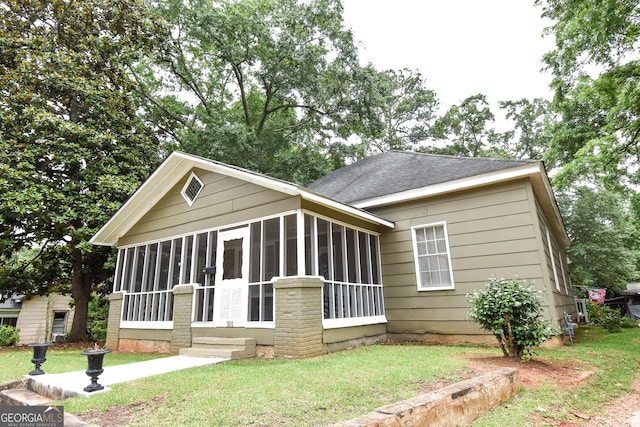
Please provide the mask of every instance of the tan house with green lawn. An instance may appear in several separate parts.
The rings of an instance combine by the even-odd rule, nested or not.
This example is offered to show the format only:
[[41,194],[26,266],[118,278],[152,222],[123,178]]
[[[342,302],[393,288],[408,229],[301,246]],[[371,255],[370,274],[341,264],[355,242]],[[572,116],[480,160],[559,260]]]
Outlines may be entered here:
[[538,290],[546,289],[545,316],[556,323],[564,311],[575,313],[565,250],[570,244],[542,161],[453,157],[390,151],[358,161],[304,187],[211,160],[174,151],[95,236],[91,243],[119,248],[110,308],[107,345],[115,349],[197,354],[218,354],[241,358],[255,354],[255,346],[283,357],[304,357],[382,340],[469,341],[495,340],[467,319],[467,294],[484,286],[493,274],[507,278],[518,277],[534,281]]

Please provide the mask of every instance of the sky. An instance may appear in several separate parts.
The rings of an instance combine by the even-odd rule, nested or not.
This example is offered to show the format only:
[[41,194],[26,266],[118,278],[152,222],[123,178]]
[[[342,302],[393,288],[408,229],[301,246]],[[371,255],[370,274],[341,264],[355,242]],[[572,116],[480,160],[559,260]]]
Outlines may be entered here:
[[541,8],[533,5],[534,0],[343,0],[345,24],[353,30],[354,37],[360,44],[360,56],[365,63],[372,62],[379,70],[408,68],[419,71],[426,80],[427,87],[435,91],[440,100],[442,113],[449,107],[476,93],[485,93],[495,115],[499,115],[498,101],[540,97],[548,99],[552,96],[548,86],[552,77],[542,70],[542,55],[554,48],[552,36],[542,37],[542,31],[550,23],[541,18]]

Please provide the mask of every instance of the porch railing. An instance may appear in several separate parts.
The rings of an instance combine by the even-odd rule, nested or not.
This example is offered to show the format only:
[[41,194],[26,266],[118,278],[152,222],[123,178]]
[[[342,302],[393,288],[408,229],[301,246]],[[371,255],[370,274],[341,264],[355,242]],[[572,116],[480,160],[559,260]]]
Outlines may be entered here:
[[323,293],[324,319],[352,318],[384,315],[384,309],[382,287],[381,285],[362,284],[353,284],[333,282],[325,282]]
[[155,291],[135,293],[125,293],[123,300],[122,322],[130,321],[134,322],[145,321],[156,321],[160,322],[173,320],[173,294],[171,290],[164,291]]

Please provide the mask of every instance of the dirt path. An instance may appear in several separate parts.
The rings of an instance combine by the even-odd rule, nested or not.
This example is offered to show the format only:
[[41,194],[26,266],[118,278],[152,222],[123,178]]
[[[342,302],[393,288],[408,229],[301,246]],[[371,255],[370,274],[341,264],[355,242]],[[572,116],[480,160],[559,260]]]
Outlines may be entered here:
[[[497,367],[512,367],[519,370],[523,386],[527,388],[534,388],[544,384],[554,383],[563,388],[577,387],[595,372],[581,366],[564,362],[553,364],[535,360],[524,363],[499,357],[489,357],[468,355],[466,356],[470,361],[470,367],[473,371],[480,372],[488,371]],[[627,423],[637,411],[640,415],[640,377],[635,380],[633,387],[633,391],[614,400],[603,408],[602,414],[594,417],[578,412],[573,413],[575,421],[557,424],[561,427],[620,427],[631,426]],[[640,423],[633,426],[640,427]]]
[[633,392],[618,398],[613,402],[605,406],[603,411],[603,415],[591,418],[587,423],[581,425],[591,427],[616,427],[630,425],[625,423],[633,417],[635,412],[640,413],[640,378],[637,378],[633,385]]

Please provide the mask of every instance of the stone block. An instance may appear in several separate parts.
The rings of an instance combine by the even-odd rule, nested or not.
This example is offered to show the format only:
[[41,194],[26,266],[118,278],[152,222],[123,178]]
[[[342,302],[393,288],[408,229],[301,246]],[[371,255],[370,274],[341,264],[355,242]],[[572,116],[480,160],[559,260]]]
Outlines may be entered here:
[[381,407],[368,414],[332,425],[334,427],[378,427],[423,426],[438,427],[467,425],[483,413],[492,409],[502,402],[509,399],[517,393],[521,386],[519,371],[512,368],[502,368],[474,378],[456,383],[449,386],[402,401]]

